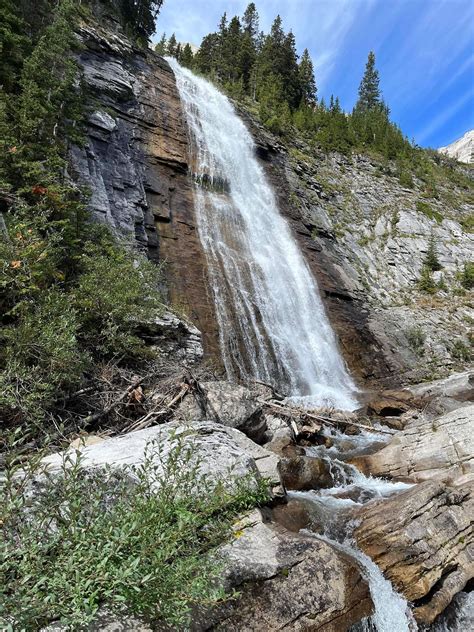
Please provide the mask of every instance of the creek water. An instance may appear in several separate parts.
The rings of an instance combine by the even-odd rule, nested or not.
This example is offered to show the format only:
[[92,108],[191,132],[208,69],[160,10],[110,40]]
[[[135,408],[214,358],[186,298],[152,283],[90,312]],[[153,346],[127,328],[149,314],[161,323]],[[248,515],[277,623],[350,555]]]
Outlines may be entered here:
[[207,260],[208,275],[213,294],[218,323],[222,358],[229,379],[260,380],[270,383],[296,402],[311,406],[332,406],[351,411],[357,407],[356,388],[346,368],[319,294],[318,288],[286,221],[280,213],[274,193],[257,158],[254,140],[228,98],[209,82],[180,66],[176,60],[167,58],[174,72],[189,132],[189,163],[195,185],[195,208],[199,235]]

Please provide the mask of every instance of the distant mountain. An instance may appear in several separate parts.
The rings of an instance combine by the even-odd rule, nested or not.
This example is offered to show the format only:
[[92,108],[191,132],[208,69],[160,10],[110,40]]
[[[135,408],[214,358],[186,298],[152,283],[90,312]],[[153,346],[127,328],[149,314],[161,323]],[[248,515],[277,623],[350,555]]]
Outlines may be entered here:
[[456,159],[461,162],[468,163],[474,163],[474,130],[470,130],[464,134],[461,138],[457,140],[445,147],[440,147],[438,151]]

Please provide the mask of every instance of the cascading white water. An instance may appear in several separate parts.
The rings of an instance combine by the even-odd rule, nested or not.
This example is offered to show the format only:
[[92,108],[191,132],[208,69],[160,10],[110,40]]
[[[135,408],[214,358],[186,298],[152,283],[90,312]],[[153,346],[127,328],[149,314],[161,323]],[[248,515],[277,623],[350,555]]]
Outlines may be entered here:
[[346,369],[320,297],[317,286],[284,218],[280,215],[273,192],[255,155],[255,145],[249,132],[228,99],[210,83],[182,67],[173,59],[167,58],[175,74],[190,134],[190,162],[195,182],[195,202],[199,234],[206,256],[220,333],[220,347],[229,379],[242,378],[262,380],[273,384],[299,403],[316,406],[325,405],[351,410],[357,406],[355,395],[356,389]]

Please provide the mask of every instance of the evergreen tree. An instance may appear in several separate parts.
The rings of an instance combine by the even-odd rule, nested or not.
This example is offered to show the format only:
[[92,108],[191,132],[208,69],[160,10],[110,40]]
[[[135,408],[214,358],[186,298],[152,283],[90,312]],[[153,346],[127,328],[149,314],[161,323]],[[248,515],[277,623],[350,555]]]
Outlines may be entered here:
[[169,56],[174,57],[176,56],[177,44],[175,33],[172,33],[171,37],[169,38],[166,51]]
[[162,6],[164,0],[121,0],[121,11],[126,24],[132,28],[134,34],[138,35],[139,39],[147,41],[155,31],[156,27],[156,18]]
[[259,32],[259,18],[258,13],[256,9],[255,3],[251,2],[247,7],[244,13],[242,20],[242,26],[245,33],[247,33],[254,42],[256,44]]
[[432,271],[438,271],[442,269],[442,266],[438,258],[435,240],[432,235],[429,242],[428,248],[423,264],[425,267]]
[[314,75],[314,70],[312,61],[310,57],[308,49],[305,49],[300,61],[298,70],[300,87],[304,104],[311,106],[315,105],[317,100],[317,90]]
[[167,44],[166,33],[163,33],[159,41],[156,45],[155,48],[155,52],[156,52],[160,55],[165,55],[167,52]]
[[215,32],[204,37],[201,43],[201,45],[195,56],[195,64],[197,69],[201,72],[212,77],[216,69],[216,62],[218,55],[220,46],[219,35]]
[[181,54],[180,63],[184,66],[190,69],[193,65],[193,53],[191,47],[189,43],[186,43],[182,50]]
[[11,92],[17,89],[17,79],[21,72],[22,63],[30,48],[30,44],[29,39],[26,34],[26,24],[16,3],[12,0],[1,0],[0,7],[0,88],[6,92]]
[[375,67],[375,54],[370,50],[364,74],[359,87],[358,96],[358,100],[355,107],[356,111],[365,112],[376,109],[381,103],[381,97],[379,85],[379,75],[378,71]]

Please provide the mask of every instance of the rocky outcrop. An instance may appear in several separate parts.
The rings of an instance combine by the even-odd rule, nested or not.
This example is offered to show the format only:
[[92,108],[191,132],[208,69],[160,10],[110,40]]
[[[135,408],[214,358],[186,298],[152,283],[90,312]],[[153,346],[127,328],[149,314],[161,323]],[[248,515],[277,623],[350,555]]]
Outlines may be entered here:
[[[120,468],[140,465],[144,461],[146,454],[152,456],[154,465],[160,470],[165,465],[170,454],[179,440],[182,450],[192,450],[192,457],[187,467],[197,466],[197,473],[210,481],[220,482],[232,486],[237,479],[247,476],[265,477],[276,491],[279,491],[280,479],[278,472],[278,456],[257,445],[236,429],[226,427],[211,421],[198,421],[185,424],[171,422],[105,440],[79,448],[81,455],[81,466],[85,468],[106,467]],[[60,469],[63,462],[63,454],[59,453],[44,458],[44,464],[53,472]],[[76,458],[75,450],[68,453],[72,461]],[[159,445],[159,450],[154,449]]]
[[461,138],[444,147],[440,147],[438,151],[451,157],[461,162],[468,163],[474,163],[474,130],[469,130]]
[[173,73],[165,60],[149,50],[135,47],[123,33],[119,24],[106,6],[102,6],[101,25],[85,23],[76,32],[81,45],[78,57],[86,93],[92,109],[87,122],[84,143],[71,149],[71,176],[90,192],[89,207],[95,219],[105,222],[123,237],[136,243],[153,261],[162,263],[166,285],[163,289],[171,306],[184,313],[202,331],[205,351],[218,359],[217,327],[212,300],[208,291],[205,261],[196,229],[192,183],[187,174],[187,134]]
[[225,576],[230,585],[239,587],[241,591],[240,597],[211,629],[226,632],[256,631],[269,632],[278,630],[336,632],[345,632],[352,624],[371,613],[371,601],[367,585],[362,578],[355,562],[322,541],[311,537],[291,534],[287,531],[264,522],[258,512],[254,512],[244,523],[238,525],[237,538],[223,550],[226,562]]
[[463,476],[464,480],[474,479],[474,405],[462,407],[435,419],[420,415],[410,419],[402,432],[397,434],[386,447],[371,455],[356,458],[351,461],[364,472],[376,476],[389,477],[417,482],[433,479],[451,482]]
[[199,362],[203,357],[202,337],[200,332],[193,324],[178,317],[174,314],[167,310],[165,310],[146,322],[137,323],[137,335],[145,341],[149,345],[158,349],[161,356],[165,356],[171,358],[176,361],[183,361],[189,364],[193,364]]
[[358,546],[380,567],[384,574],[405,597],[414,604],[414,615],[419,622],[430,623],[443,611],[453,598],[474,575],[474,527],[472,520],[474,509],[474,489],[472,485],[459,487],[446,486],[438,482],[428,481],[388,499],[371,503],[362,508],[356,516],[360,522],[354,533]]
[[262,403],[268,394],[263,392],[266,388],[258,385],[247,387],[226,381],[199,381],[199,387],[194,398],[187,397],[175,412],[178,417],[184,419],[210,419],[229,427],[238,429],[258,443],[263,443],[267,428],[265,417],[262,412]]

